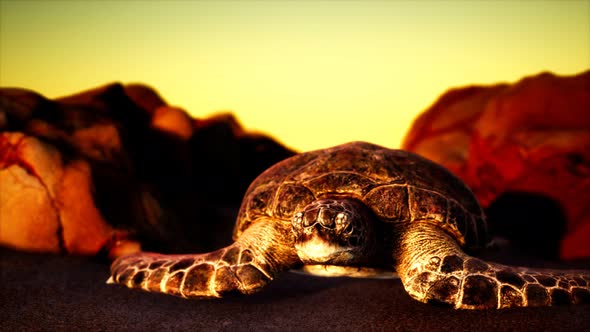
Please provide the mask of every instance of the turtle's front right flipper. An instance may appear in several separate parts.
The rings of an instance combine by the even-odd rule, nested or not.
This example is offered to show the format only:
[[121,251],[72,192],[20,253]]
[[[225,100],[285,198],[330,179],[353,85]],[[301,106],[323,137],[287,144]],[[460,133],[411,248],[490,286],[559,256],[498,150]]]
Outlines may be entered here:
[[272,279],[272,275],[263,268],[252,261],[251,252],[237,244],[232,245],[208,254],[182,255],[165,255],[153,253],[139,253],[122,257],[114,262],[111,269],[112,275],[108,282],[121,284],[130,288],[142,289],[147,291],[164,293],[184,297],[221,297],[225,293],[233,292],[250,293],[262,287]]
[[284,234],[268,223],[260,223],[250,227],[236,242],[229,246],[210,253],[203,254],[167,255],[152,253],[139,253],[119,258],[111,266],[111,277],[107,282],[121,284],[131,288],[164,293],[189,298],[221,297],[229,293],[238,293],[247,294],[255,292],[267,284],[278,272],[290,268],[298,262],[296,254],[289,250],[289,241],[288,234]]

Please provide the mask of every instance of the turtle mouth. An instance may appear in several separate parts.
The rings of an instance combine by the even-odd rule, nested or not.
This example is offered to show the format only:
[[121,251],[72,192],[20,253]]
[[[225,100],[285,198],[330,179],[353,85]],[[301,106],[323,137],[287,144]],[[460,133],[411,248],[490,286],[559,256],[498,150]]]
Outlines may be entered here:
[[296,249],[299,257],[303,263],[345,263],[351,260],[354,256],[353,252],[355,248],[351,247],[345,247],[339,246],[318,236],[313,236],[312,238],[306,241],[295,244]]

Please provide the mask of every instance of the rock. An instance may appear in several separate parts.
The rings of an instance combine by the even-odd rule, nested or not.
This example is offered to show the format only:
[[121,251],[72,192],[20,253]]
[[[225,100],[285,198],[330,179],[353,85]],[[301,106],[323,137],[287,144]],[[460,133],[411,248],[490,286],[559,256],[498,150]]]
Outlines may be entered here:
[[0,130],[4,131],[13,128],[13,130],[23,128],[33,116],[37,115],[43,109],[47,110],[53,107],[52,102],[36,92],[24,89],[12,88],[2,88],[0,91],[0,120]]
[[[504,84],[487,87],[470,87],[452,90],[441,97],[436,103],[417,118],[402,144],[403,148],[419,153],[448,167],[470,186],[490,215],[490,222],[499,232],[508,237],[517,233],[530,239],[523,247],[550,255],[558,253],[562,259],[588,258],[590,254],[590,189],[590,70],[575,76],[558,76],[546,73],[524,79],[511,85]],[[508,204],[506,197],[516,201]],[[519,207],[530,210],[519,212]]]
[[183,110],[176,107],[162,106],[157,108],[156,108],[152,116],[152,121],[151,123],[152,127],[162,131],[176,136],[182,140],[188,140],[193,135],[194,129],[193,119]]
[[88,163],[83,160],[75,160],[64,163],[62,156],[56,147],[31,136],[13,132],[2,132],[0,136],[0,216],[0,243],[15,248],[23,250],[59,253],[95,254],[106,246],[116,233],[106,221],[96,207],[92,195],[92,180]]
[[168,106],[166,101],[151,87],[141,84],[129,84],[124,86],[125,94],[135,103],[146,111],[151,114],[157,109],[161,107]]
[[402,144],[404,149],[420,153],[458,173],[468,157],[469,147],[475,124],[479,118],[489,100],[508,86],[506,85],[497,85],[490,87],[483,87],[473,86],[465,88],[453,89],[443,95],[427,110],[419,115],[408,132]]
[[92,193],[93,187],[91,168],[87,160],[80,159],[69,162],[64,168],[55,199],[54,201],[60,213],[60,220],[63,242],[66,252],[78,254],[93,255],[103,249],[108,244],[115,246],[115,244],[108,243],[115,237],[115,231],[106,220],[96,205]]
[[193,250],[209,250],[230,240],[235,215],[248,184],[262,171],[276,162],[295,153],[267,136],[246,132],[231,114],[207,119],[193,119],[182,109],[167,105],[155,90],[143,85],[125,86],[115,83],[54,100],[50,100],[34,92],[22,89],[0,89],[0,244],[22,250],[91,255],[102,253],[113,256],[139,250],[138,242],[147,249],[168,251]]
[[56,187],[63,171],[60,154],[55,148],[31,137],[27,137],[21,133],[0,133],[0,243],[18,249],[58,253],[64,248],[61,239],[61,226],[59,222],[59,212],[54,204]]

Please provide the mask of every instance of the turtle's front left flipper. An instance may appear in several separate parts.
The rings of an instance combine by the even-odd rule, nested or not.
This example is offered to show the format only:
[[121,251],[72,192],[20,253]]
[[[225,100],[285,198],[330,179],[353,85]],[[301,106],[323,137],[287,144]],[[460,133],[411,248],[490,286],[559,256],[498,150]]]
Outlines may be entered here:
[[394,254],[396,261],[396,269],[407,292],[414,298],[421,302],[446,304],[459,309],[472,309],[503,308],[521,306],[547,306],[559,304],[590,303],[590,271],[541,269],[514,267],[484,261],[468,255],[462,251],[456,241],[435,224],[426,222],[418,222],[400,225],[398,241]]
[[291,250],[290,235],[281,230],[274,227],[272,223],[261,222],[256,225],[251,226],[236,242],[229,246],[210,253],[202,254],[174,255],[166,255],[151,253],[139,253],[122,257],[113,262],[108,283],[117,283],[132,288],[164,293],[189,298],[221,297],[229,293],[240,293],[247,294],[255,292],[264,286],[279,272],[289,268],[298,263],[297,255]]

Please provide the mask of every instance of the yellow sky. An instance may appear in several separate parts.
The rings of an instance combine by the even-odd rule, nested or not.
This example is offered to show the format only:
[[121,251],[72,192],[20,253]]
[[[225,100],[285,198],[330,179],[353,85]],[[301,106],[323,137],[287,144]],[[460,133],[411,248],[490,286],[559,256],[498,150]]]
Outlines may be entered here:
[[49,97],[59,97],[113,81],[146,83],[156,88],[169,103],[183,107],[196,117],[203,117],[222,110],[232,110],[247,128],[269,133],[284,143],[299,150],[315,149],[354,140],[365,140],[392,147],[399,145],[413,118],[450,87],[470,84],[504,82],[548,70],[560,74],[574,74],[590,68],[590,1],[374,1],[147,1],[22,1],[0,0],[0,86],[18,86],[35,90]]

